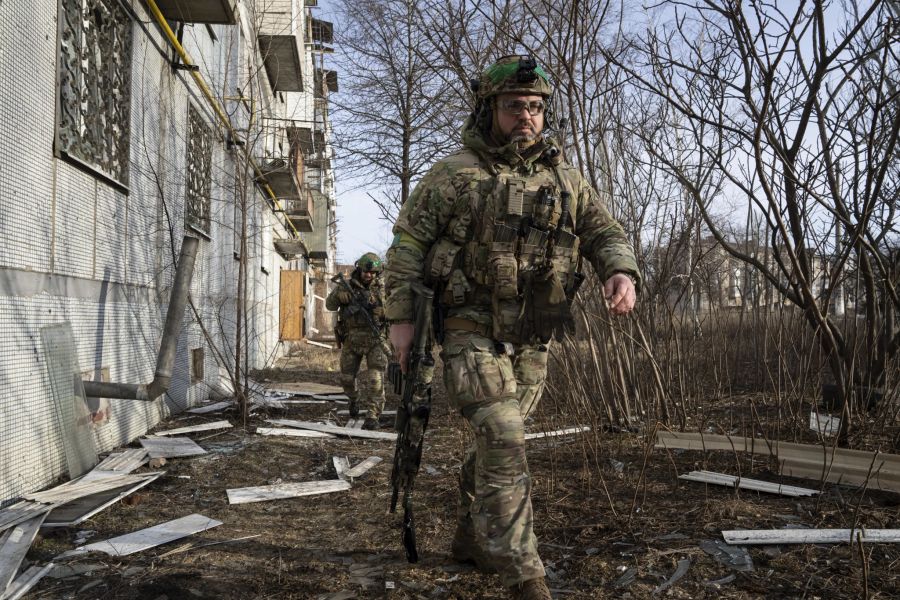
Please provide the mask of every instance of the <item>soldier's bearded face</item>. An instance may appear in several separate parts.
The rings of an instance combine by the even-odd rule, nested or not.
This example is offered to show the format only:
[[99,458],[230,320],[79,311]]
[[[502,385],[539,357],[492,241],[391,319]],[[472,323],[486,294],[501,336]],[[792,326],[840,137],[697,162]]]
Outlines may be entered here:
[[367,284],[371,283],[374,278],[375,274],[374,272],[368,272],[362,271],[360,276],[363,283],[369,285]]
[[502,94],[497,96],[494,113],[494,117],[497,129],[504,138],[507,143],[514,142],[533,142],[538,138],[544,127],[544,113],[532,115],[528,109],[523,107],[516,115],[502,107],[512,104],[527,105],[537,102],[542,103],[544,98],[538,95]]

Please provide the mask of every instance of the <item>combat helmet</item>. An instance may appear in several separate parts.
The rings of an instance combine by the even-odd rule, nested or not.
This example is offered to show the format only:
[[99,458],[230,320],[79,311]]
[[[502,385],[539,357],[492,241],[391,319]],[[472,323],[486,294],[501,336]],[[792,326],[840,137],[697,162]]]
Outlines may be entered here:
[[549,98],[553,92],[548,74],[531,55],[508,55],[501,58],[484,70],[479,79],[472,82],[473,90],[479,99],[484,100],[503,93],[512,93],[540,95]]
[[484,132],[490,131],[493,118],[492,98],[505,93],[539,95],[545,98],[545,127],[554,128],[552,116],[550,109],[553,91],[549,76],[531,55],[509,55],[500,58],[484,70],[478,79],[472,79],[470,83],[475,96],[475,105],[472,115],[477,128]]
[[383,261],[374,253],[368,252],[364,254],[356,261],[355,266],[362,272],[369,272],[380,273],[383,269]]

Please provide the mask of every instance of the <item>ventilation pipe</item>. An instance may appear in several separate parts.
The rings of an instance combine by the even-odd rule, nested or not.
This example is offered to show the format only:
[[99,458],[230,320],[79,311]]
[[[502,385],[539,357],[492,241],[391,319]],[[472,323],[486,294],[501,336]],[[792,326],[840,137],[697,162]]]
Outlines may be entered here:
[[199,238],[184,236],[169,302],[154,378],[149,384],[135,384],[89,381],[82,381],[86,397],[98,397],[152,401],[167,391],[171,381],[176,354],[177,342],[180,334],[182,321],[188,298],[193,271],[199,243]]

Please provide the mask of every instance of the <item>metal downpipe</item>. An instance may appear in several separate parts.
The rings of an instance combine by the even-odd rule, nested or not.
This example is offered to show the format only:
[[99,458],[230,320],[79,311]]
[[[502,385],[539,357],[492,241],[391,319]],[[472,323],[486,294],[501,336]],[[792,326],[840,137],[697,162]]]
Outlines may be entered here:
[[184,312],[186,307],[200,239],[194,237],[184,236],[171,293],[153,380],[147,384],[135,384],[87,381],[82,381],[86,397],[101,397],[150,401],[154,400],[168,389],[171,381]]

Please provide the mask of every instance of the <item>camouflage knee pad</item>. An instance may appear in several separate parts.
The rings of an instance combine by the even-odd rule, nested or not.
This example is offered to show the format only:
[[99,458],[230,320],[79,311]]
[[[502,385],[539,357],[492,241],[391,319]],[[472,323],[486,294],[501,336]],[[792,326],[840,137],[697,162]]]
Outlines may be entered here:
[[543,392],[546,377],[549,352],[546,346],[525,346],[518,351],[513,362],[513,368],[517,384],[516,392],[522,417],[526,418],[534,411]]
[[367,369],[359,374],[358,380],[360,389],[360,408],[367,411],[368,416],[376,418],[380,415],[384,402],[383,374],[381,370],[377,369]]

